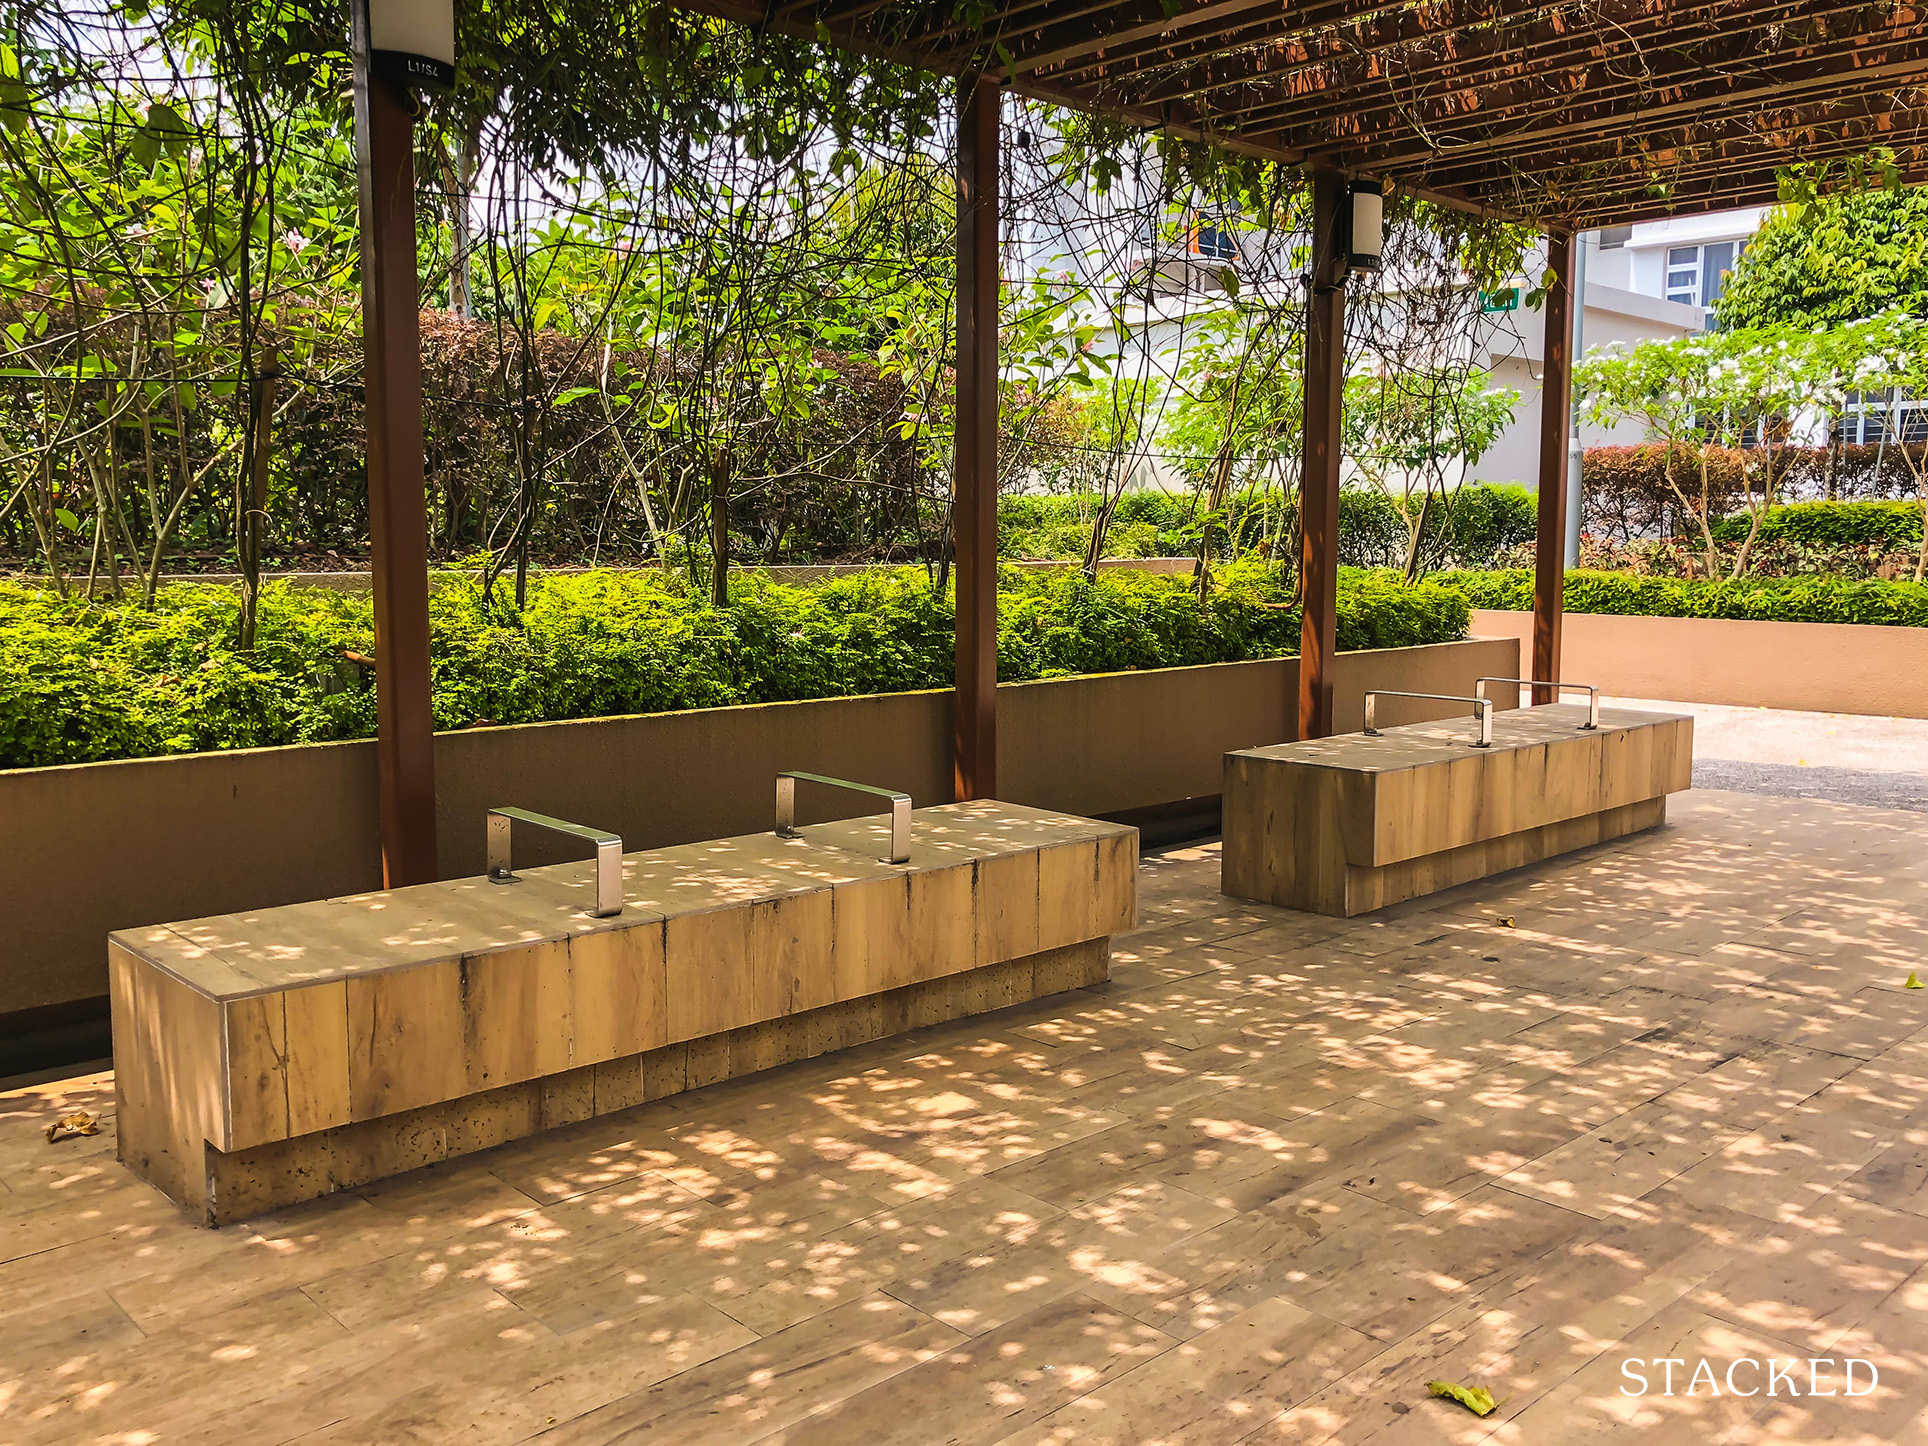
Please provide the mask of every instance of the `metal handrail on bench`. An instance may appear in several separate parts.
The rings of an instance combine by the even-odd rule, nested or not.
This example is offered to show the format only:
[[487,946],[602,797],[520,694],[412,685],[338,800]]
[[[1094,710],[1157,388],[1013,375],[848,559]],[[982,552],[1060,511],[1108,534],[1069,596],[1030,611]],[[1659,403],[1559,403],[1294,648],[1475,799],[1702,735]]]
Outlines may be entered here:
[[1597,729],[1599,724],[1599,706],[1600,690],[1597,686],[1554,682],[1546,680],[1494,677],[1482,677],[1476,680],[1475,695],[1484,698],[1486,684],[1492,682],[1508,683],[1533,688],[1553,688],[1558,693],[1583,691],[1589,694],[1589,708],[1587,721],[1579,726],[1584,730]]
[[596,846],[596,902],[593,917],[612,917],[622,913],[622,839],[615,834],[517,808],[503,807],[487,810],[487,876],[492,883],[505,884],[516,880],[511,867],[511,822],[518,822],[588,840]]
[[1375,704],[1378,697],[1397,697],[1468,703],[1474,704],[1474,715],[1478,724],[1478,734],[1472,746],[1479,747],[1491,747],[1493,702],[1483,697],[1472,697],[1392,690],[1368,690],[1365,694],[1365,725],[1363,731],[1366,736],[1383,736],[1375,726]]
[[883,862],[900,865],[909,861],[909,828],[912,800],[909,795],[898,791],[800,771],[783,771],[776,775],[776,835],[787,838],[800,837],[795,825],[795,781],[801,781],[859,792],[889,799],[891,803],[890,849]]

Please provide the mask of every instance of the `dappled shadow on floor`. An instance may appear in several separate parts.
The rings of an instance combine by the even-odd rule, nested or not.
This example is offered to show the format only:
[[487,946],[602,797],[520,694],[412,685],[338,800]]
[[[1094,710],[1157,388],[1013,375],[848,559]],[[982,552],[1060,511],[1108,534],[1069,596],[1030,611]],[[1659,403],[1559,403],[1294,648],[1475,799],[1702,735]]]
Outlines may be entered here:
[[[1901,986],[1928,953],[1928,855],[1920,817],[1758,795],[1691,793],[1668,828],[1350,922],[1298,915],[1220,896],[1214,845],[1145,859],[1139,931],[1116,942],[1111,983],[667,1100],[218,1232],[196,1228],[113,1161],[111,1080],[76,1081],[0,1097],[0,1438],[11,1441],[926,1442],[1902,1441],[1923,1432],[1928,1393],[1928,996]],[[1677,1393],[1628,1395],[1627,1360],[1800,1361],[1851,1356],[1874,1363],[1880,1385],[1851,1397]],[[1484,1419],[1427,1392],[1437,1379],[1490,1388],[1501,1410]],[[75,1107],[103,1117],[102,1135],[48,1144],[43,1126]]]

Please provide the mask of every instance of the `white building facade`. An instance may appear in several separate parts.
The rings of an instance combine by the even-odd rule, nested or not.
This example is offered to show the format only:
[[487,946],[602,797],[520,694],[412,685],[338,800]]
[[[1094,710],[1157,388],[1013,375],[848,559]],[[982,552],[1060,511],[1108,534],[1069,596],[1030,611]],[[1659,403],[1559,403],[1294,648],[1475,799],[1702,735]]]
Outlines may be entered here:
[[[1580,340],[1581,351],[1613,343],[1629,346],[1648,339],[1670,340],[1706,329],[1726,278],[1767,213],[1763,207],[1607,229],[1583,234],[1581,264],[1585,301]],[[1544,313],[1521,309],[1511,315],[1512,326],[1496,333],[1489,350],[1494,383],[1521,393],[1514,422],[1471,471],[1477,481],[1521,484],[1532,490],[1537,484],[1544,349]],[[1583,446],[1637,443],[1645,439],[1626,425],[1609,429],[1583,420],[1577,432]]]

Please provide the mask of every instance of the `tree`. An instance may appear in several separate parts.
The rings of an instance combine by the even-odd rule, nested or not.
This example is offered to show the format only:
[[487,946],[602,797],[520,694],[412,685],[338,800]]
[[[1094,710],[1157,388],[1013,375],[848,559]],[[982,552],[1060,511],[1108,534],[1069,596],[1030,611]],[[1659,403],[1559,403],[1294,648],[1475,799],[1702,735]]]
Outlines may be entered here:
[[[1450,526],[1433,526],[1435,508],[1444,511],[1440,523],[1449,523],[1467,470],[1489,450],[1512,421],[1520,393],[1490,386],[1490,373],[1386,368],[1347,379],[1342,421],[1346,456],[1395,505],[1408,533],[1404,570],[1407,581],[1414,581],[1427,564],[1421,542],[1430,536],[1443,541],[1452,534]],[[1458,466],[1462,476],[1449,488],[1445,473],[1450,466]]]
[[[1617,343],[1589,352],[1573,369],[1573,392],[1591,420],[1609,425],[1624,417],[1644,425],[1649,438],[1663,445],[1666,484],[1699,532],[1707,575],[1712,576],[1719,568],[1719,551],[1712,534],[1712,490],[1707,458],[1700,444],[1709,390],[1709,375],[1718,353],[1713,335],[1692,335],[1672,340],[1644,340],[1627,349]],[[1698,489],[1692,492],[1680,472],[1689,459],[1698,465]]]
[[1816,410],[1831,417],[1845,399],[1845,389],[1826,334],[1776,325],[1715,334],[1710,342],[1713,356],[1696,409],[1700,443],[1734,448],[1742,459],[1741,498],[1750,518],[1749,529],[1733,559],[1730,577],[1742,577],[1765,517],[1777,501],[1778,461],[1799,418]]
[[1724,329],[1785,324],[1812,326],[1865,320],[1896,307],[1928,316],[1928,186],[1824,193],[1773,213],[1743,252],[1714,310]]
[[[1928,398],[1928,319],[1897,309],[1852,327],[1840,329],[1829,339],[1838,369],[1847,373],[1843,387],[1866,395],[1885,392],[1890,404],[1881,409],[1884,442],[1900,453],[1914,481],[1918,497],[1928,518],[1928,447],[1918,435],[1911,435],[1910,420],[1923,418],[1920,406],[1908,410],[1894,403],[1901,398]],[[1914,574],[1917,584],[1928,577],[1928,526],[1924,528]]]

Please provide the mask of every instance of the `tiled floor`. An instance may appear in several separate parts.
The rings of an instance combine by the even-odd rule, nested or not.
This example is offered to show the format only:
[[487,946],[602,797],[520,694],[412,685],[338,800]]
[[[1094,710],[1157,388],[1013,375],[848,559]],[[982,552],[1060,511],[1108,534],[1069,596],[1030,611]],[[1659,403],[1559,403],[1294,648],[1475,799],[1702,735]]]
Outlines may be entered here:
[[[1243,905],[1218,896],[1215,846],[1146,860],[1140,932],[1119,942],[1111,985],[750,1078],[219,1233],[196,1228],[114,1163],[112,1135],[48,1145],[40,1130],[66,1108],[112,1109],[111,1080],[82,1080],[0,1098],[0,1441],[35,1442],[852,1443],[1227,1443],[1928,1442],[1928,992],[1900,988],[1911,968],[1928,972],[1928,822],[1921,816],[1762,796],[1697,793],[1676,800],[1670,828],[1350,924]],[[1807,1395],[1814,1359],[1864,1358],[1851,1395]],[[1427,1392],[1437,1379],[1487,1387],[1502,1404],[1484,1420]],[[1728,1364],[1781,1362],[1776,1396],[1729,1393]],[[1630,1396],[1629,1357],[1650,1363],[1648,1394]],[[1660,1394],[1662,1357],[1680,1361],[1673,1396]],[[1766,1382],[1742,1364],[1738,1390]]]

